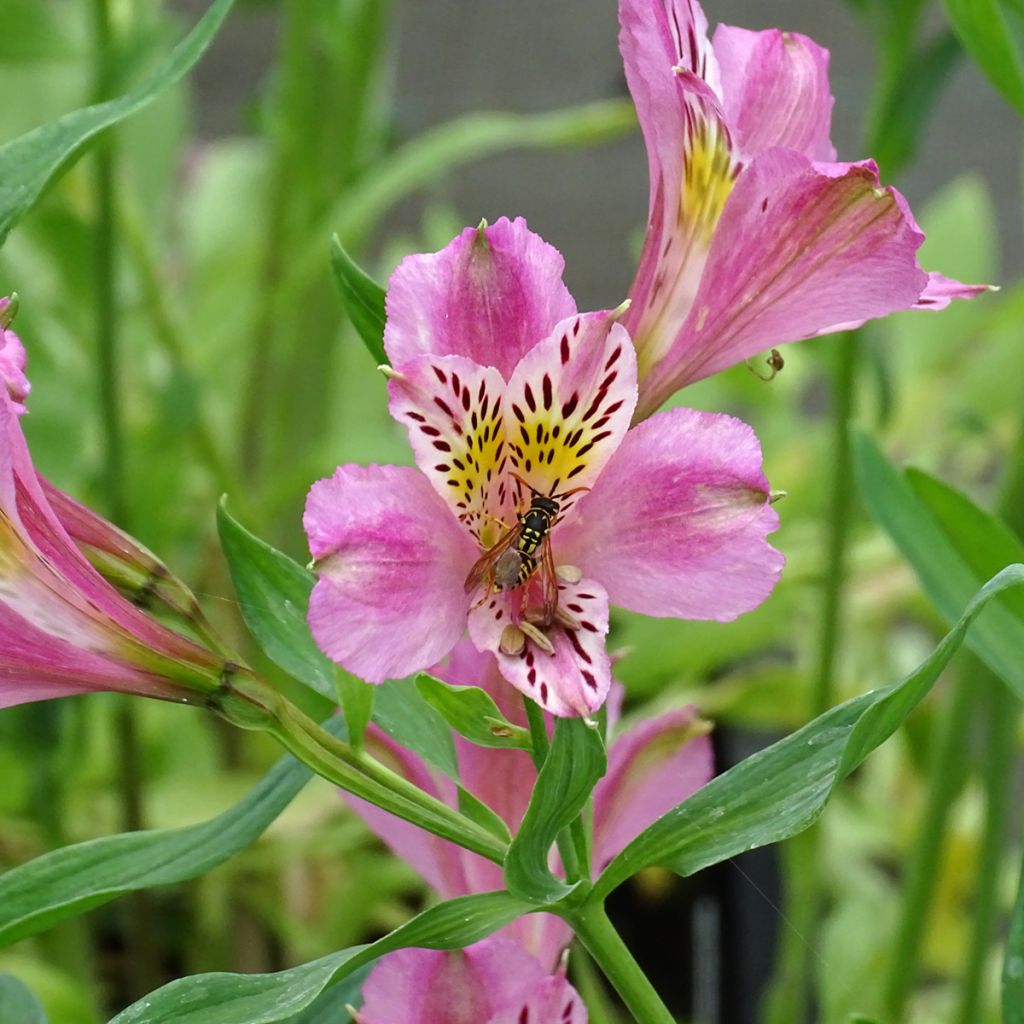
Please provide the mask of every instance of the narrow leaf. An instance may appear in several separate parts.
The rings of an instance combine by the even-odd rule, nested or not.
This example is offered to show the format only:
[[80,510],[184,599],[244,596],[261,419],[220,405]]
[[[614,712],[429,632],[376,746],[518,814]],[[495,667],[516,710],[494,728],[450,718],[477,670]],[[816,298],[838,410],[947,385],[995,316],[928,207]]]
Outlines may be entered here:
[[350,744],[357,750],[362,748],[365,730],[372,717],[374,704],[375,686],[359,679],[339,666],[335,666],[335,676],[337,692],[348,728]]
[[11,974],[0,974],[0,1023],[5,1024],[47,1024],[47,1017],[41,1005],[27,986]]
[[[201,875],[254,842],[283,811],[313,775],[309,769],[287,755],[238,804],[207,822],[183,828],[145,831],[100,838],[52,851],[0,875],[0,946],[7,945],[109,901],[124,893],[175,883]],[[338,718],[324,726],[336,735],[343,733],[343,723]]]
[[159,68],[134,89],[116,99],[69,113],[34,130],[0,147],[0,245],[5,240],[12,227],[33,205],[50,182],[90,138],[148,105],[167,89],[181,79],[203,54],[230,10],[234,0],[215,0],[189,34],[172,52]]
[[514,748],[530,751],[532,747],[528,730],[509,722],[488,693],[479,687],[450,685],[422,672],[417,678],[417,688],[423,697],[447,722],[455,731],[477,745],[492,748]]
[[472,821],[488,831],[507,845],[512,842],[512,836],[508,827],[504,820],[486,804],[481,801],[463,786],[459,785],[457,789],[458,805],[459,811]]
[[[934,485],[926,485],[921,474],[915,476],[922,493],[939,508],[946,501],[948,509],[940,512],[950,535],[917,495],[907,480],[891,465],[871,438],[861,432],[853,437],[854,461],[863,497],[873,517],[886,530],[915,571],[928,598],[948,623],[954,622],[963,608],[985,579],[999,567],[998,546],[993,517],[975,507],[967,526],[956,527],[948,510],[949,490],[941,501]],[[1008,595],[994,606],[967,638],[967,645],[1024,700],[1024,621],[1006,606],[1007,599],[1020,607],[1021,595]],[[1002,549],[1006,564],[1019,559],[1019,546],[1008,538]],[[985,556],[971,533],[974,528],[987,537]],[[961,496],[961,510],[971,504]]]
[[989,79],[1020,112],[1024,114],[1024,71],[1019,50],[1012,33],[1010,21],[1019,15],[998,0],[944,0],[947,13],[955,31],[965,48]]
[[1022,862],[1018,891],[1006,943],[1002,973],[1002,996],[1003,1024],[1024,1024],[1024,862]]
[[221,543],[246,624],[264,652],[287,673],[332,701],[336,699],[333,664],[318,648],[309,630],[306,619],[309,597],[315,582],[313,574],[251,533],[235,520],[226,509],[226,499],[222,498],[217,511],[217,522]]
[[559,832],[566,827],[580,814],[595,786],[606,770],[606,759],[603,741],[597,729],[590,727],[580,718],[557,718],[552,742],[540,772],[520,829],[509,849],[505,867],[506,884],[511,892],[536,904],[551,904],[570,894],[574,888],[552,874],[548,867],[548,854]]
[[818,818],[835,785],[891,734],[923,698],[962,643],[972,621],[995,594],[1024,581],[1024,564],[1004,569],[975,595],[956,624],[929,657],[899,684],[861,695],[837,706],[793,734],[741,762],[713,780],[644,831],[614,859],[596,884],[592,899],[602,898],[639,870],[659,864],[685,876],[751,849],[774,843],[804,830]]
[[119,1014],[110,1024],[282,1024],[312,1004],[324,990],[390,951],[414,946],[442,950],[462,948],[485,937],[532,909],[530,905],[502,891],[456,898],[429,909],[370,946],[353,947],[286,971],[264,975],[210,974],[181,979],[157,990]]
[[391,681],[378,685],[376,689],[373,719],[378,726],[399,744],[408,748],[453,779],[458,779],[457,757],[451,733],[445,721],[423,698],[411,679]]
[[385,290],[364,272],[355,262],[335,234],[331,240],[330,258],[336,284],[346,313],[377,365],[388,363],[383,343],[385,323]]

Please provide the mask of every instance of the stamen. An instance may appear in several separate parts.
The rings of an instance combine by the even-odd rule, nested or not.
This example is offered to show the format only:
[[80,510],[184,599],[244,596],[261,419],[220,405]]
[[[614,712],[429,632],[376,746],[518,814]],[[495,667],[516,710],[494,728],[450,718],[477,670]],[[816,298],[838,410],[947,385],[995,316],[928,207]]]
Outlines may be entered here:
[[788,492],[784,490],[770,491],[768,500],[769,504],[773,504],[782,499],[788,496]]
[[526,636],[523,630],[514,625],[510,624],[505,627],[502,633],[500,644],[500,650],[505,654],[511,656],[515,656],[521,653],[525,647],[526,641]]
[[580,620],[560,606],[555,609],[554,618],[555,622],[566,630],[577,631],[582,628]]
[[526,637],[533,641],[535,645],[549,655],[553,655],[555,652],[554,646],[549,639],[538,627],[527,621],[524,621],[519,624],[519,628]]
[[380,364],[378,369],[386,378],[396,380],[403,380],[405,379],[404,375],[397,371],[387,364]]
[[582,572],[579,567],[569,564],[564,564],[556,567],[555,572],[559,579],[565,582],[573,585],[581,581],[582,576]]

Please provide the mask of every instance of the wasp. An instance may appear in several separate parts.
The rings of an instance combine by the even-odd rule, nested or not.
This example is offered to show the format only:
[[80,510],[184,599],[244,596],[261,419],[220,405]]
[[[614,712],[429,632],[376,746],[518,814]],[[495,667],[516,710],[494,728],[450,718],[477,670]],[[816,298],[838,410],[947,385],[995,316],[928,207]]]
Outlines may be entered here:
[[[508,591],[524,585],[540,570],[543,593],[543,612],[541,620],[547,626],[554,621],[557,609],[558,587],[550,540],[551,529],[557,523],[563,501],[570,495],[589,488],[577,488],[556,496],[539,494],[517,475],[517,480],[529,489],[532,496],[528,509],[519,515],[515,524],[508,526],[493,546],[486,551],[471,568],[465,582],[465,592],[470,593],[485,582],[488,590]],[[524,589],[523,600],[525,605],[527,593]]]

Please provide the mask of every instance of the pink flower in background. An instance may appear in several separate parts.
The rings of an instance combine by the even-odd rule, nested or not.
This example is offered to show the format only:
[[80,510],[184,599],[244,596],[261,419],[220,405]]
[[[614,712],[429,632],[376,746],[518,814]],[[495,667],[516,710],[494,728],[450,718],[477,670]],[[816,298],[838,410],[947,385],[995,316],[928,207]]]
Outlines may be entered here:
[[26,354],[19,337],[9,328],[18,307],[10,297],[0,297],[0,383],[9,395],[18,414],[24,413],[25,409],[24,403],[30,390],[30,384],[25,374]]
[[[609,748],[608,771],[594,791],[593,868],[598,872],[640,832],[707,782],[713,773],[712,749],[706,726],[691,705],[634,725],[612,740]],[[413,826],[365,802],[344,796],[375,833],[401,858],[412,865],[443,899],[504,888],[502,867],[440,838],[425,834]],[[461,785],[496,812],[515,834],[526,810],[537,774],[528,752],[481,748],[455,735]],[[508,721],[525,726],[525,711],[504,682],[494,658],[464,641],[455,648],[446,665],[433,670],[438,677],[454,685],[476,685],[489,692]],[[514,940],[548,971],[554,970],[572,935],[567,924],[555,915],[536,913],[518,919],[496,934]],[[374,728],[367,734],[380,756],[420,787],[457,807],[455,783],[431,770],[423,761]],[[609,701],[609,734],[615,733],[621,688],[615,683]]]
[[874,162],[838,163],[829,137],[832,103],[827,76],[828,52],[800,34],[719,26],[709,44],[706,19],[697,0],[620,0],[620,47],[647,148],[650,173],[649,223],[641,260],[630,294],[633,304],[623,320],[637,347],[640,385],[637,420],[647,416],[677,389],[776,345],[835,331],[905,308],[942,309],[953,298],[969,298],[985,290],[922,271],[914,255],[924,239],[903,197],[893,188],[881,188]]
[[[602,706],[612,679],[605,644],[609,602],[649,615],[727,621],[763,602],[778,579],[783,559],[764,539],[777,525],[756,439],[749,427],[729,417],[676,408],[626,433],[637,398],[635,350],[613,311],[579,314],[561,279],[563,259],[520,221],[501,220],[487,229],[467,229],[440,253],[410,256],[397,267],[388,287],[385,345],[394,373],[389,385],[391,415],[406,428],[418,468],[343,466],[309,492],[304,522],[319,579],[311,597],[309,623],[320,648],[347,669],[373,682],[409,675],[444,658],[468,629],[476,648],[494,653],[504,678],[555,715],[587,714]],[[481,556],[512,536],[532,494],[556,497],[557,514],[536,554],[535,572],[498,590],[486,571],[466,581]]]
[[461,950],[446,952],[418,949],[402,950],[385,956],[370,974],[362,990],[363,1008],[354,1015],[357,1024],[539,1024],[586,1024],[588,1014],[580,998],[561,972],[551,975],[538,962],[513,941],[491,937]]
[[[36,700],[100,690],[116,690],[183,702],[219,689],[224,662],[190,640],[150,620],[109,585],[85,559],[57,516],[46,493],[60,495],[37,477],[20,425],[21,401],[28,391],[23,350],[14,333],[4,330],[0,352],[0,692],[0,708]],[[103,521],[90,514],[94,525]]]

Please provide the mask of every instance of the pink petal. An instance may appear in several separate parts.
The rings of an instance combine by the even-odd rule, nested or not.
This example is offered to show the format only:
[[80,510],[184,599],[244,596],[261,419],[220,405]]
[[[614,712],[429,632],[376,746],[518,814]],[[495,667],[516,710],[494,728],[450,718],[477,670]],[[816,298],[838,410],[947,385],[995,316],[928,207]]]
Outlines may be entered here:
[[[545,978],[541,965],[514,942],[493,936],[460,950],[448,952],[409,948],[389,954],[373,969],[363,988],[364,1005],[360,1011],[360,1020],[366,1024],[489,1024],[496,1019],[494,1014],[510,1004],[522,1002],[524,996],[539,990]],[[545,1018],[534,1024],[546,1024]]]
[[637,348],[641,380],[667,350],[692,305],[715,227],[739,169],[720,100],[721,91],[717,62],[706,37],[707,22],[698,4],[689,0],[622,0],[620,7],[620,43],[628,84],[635,102],[646,145],[650,178],[648,224],[639,266],[629,294],[632,304],[623,321]]
[[487,1024],[555,1024],[587,1024],[588,1016],[586,1008],[578,994],[564,976],[548,976],[534,986],[532,990],[501,1009],[488,1020]]
[[307,500],[304,522],[319,577],[310,600],[309,625],[317,642],[328,656],[371,683],[404,676],[439,661],[455,644],[465,628],[468,600],[462,585],[475,556],[473,544],[420,472],[407,467],[341,466],[332,477],[314,484]]
[[594,870],[600,870],[643,830],[706,783],[713,775],[713,752],[710,740],[697,722],[696,708],[691,705],[641,723],[626,731],[611,744],[607,774],[598,784],[594,796]]
[[935,272],[929,272],[927,285],[912,308],[936,311],[944,309],[955,299],[970,299],[987,292],[999,290],[990,285],[968,285]]
[[502,402],[505,382],[496,369],[481,366],[462,356],[427,356],[416,356],[404,364],[401,375],[389,381],[389,408],[394,419],[406,426],[417,464],[454,515],[483,546],[491,546],[501,529],[500,522],[511,514],[511,496],[503,469],[506,449]]
[[713,45],[721,70],[723,102],[729,126],[741,153],[748,159],[764,149],[776,146],[794,149],[816,160],[834,161],[836,154],[829,137],[833,102],[828,83],[829,52],[803,35],[772,30],[756,32],[720,24],[714,33]]
[[493,594],[469,613],[469,635],[479,649],[491,651],[496,657],[502,676],[551,714],[562,716],[588,715],[600,708],[608,694],[611,683],[610,663],[604,644],[608,629],[608,604],[606,591],[595,582],[585,578],[575,585],[559,582],[559,607],[575,617],[579,624],[577,630],[555,625],[545,631],[555,653],[547,653],[529,639],[517,655],[508,655],[500,649],[505,626],[520,621],[521,594],[517,591]]
[[785,560],[764,540],[777,526],[777,516],[768,503],[769,487],[761,468],[761,450],[752,428],[730,417],[679,408],[667,410],[632,428],[590,494],[579,501],[576,520],[566,526],[557,560],[580,566],[586,575],[601,581],[614,604],[649,615],[728,621],[760,604],[773,589]]
[[576,313],[575,303],[562,281],[564,261],[556,250],[527,229],[525,220],[502,218],[486,229],[467,228],[441,252],[406,257],[392,275],[387,290],[387,320],[384,341],[389,360],[397,370],[416,355],[459,355],[485,366],[495,365],[507,380],[518,361],[562,319]]
[[[343,792],[342,796],[376,836],[384,842],[396,856],[412,866],[443,899],[502,888],[501,868],[494,864],[498,877],[482,887],[472,886],[467,877],[467,868],[474,862],[490,865],[490,862],[381,809],[375,805]],[[376,757],[402,776],[429,794],[455,807],[455,786],[449,780],[436,776],[420,758],[393,740],[371,723],[366,734],[367,746]]]
[[[628,335],[610,310],[576,316],[559,324],[553,334],[527,354],[516,368],[508,384],[504,405],[505,430],[509,449],[510,469],[522,477],[537,494],[560,495],[575,489],[590,487],[628,429],[636,399],[636,356]],[[563,519],[578,498],[572,494],[559,503]]]
[[852,321],[868,319],[913,306],[927,285],[927,278],[914,257],[923,239],[901,194],[890,188],[880,188],[875,164],[816,164],[794,151],[775,149],[760,153],[739,177],[717,229],[693,308],[666,357],[642,381],[638,417],[648,415],[677,389],[769,348],[831,330]]
[[[0,387],[5,389],[12,400],[16,412],[20,415],[25,412],[25,401],[32,387],[25,374],[26,360],[25,350],[18,336],[14,331],[0,327]],[[9,305],[9,298],[4,297],[0,299],[0,313]]]

